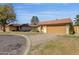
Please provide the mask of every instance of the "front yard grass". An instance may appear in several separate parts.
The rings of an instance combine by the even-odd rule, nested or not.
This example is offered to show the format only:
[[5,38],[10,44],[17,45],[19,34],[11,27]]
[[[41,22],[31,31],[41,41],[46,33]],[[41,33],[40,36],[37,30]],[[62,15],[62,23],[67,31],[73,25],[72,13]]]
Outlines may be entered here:
[[0,32],[0,35],[5,35],[16,34],[27,35],[31,35],[40,34],[37,32]]
[[39,55],[74,55],[75,53],[75,55],[79,54],[79,37],[77,36],[69,36],[63,35],[65,36],[57,36],[59,37],[55,39],[44,43],[40,45],[35,46],[31,51],[30,54],[36,55],[34,54]]

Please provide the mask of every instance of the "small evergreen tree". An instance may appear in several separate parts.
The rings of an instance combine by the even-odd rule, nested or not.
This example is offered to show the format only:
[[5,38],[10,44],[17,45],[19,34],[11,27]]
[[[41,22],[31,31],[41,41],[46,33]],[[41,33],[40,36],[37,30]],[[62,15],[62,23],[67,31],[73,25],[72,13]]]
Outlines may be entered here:
[[72,22],[69,27],[69,34],[75,34],[74,28]]
[[79,27],[79,15],[76,15],[76,19],[75,17],[76,21],[75,19],[75,25],[78,25]]
[[37,16],[33,16],[31,20],[31,25],[35,26],[33,27],[32,28],[33,33],[34,32],[38,32],[37,27],[34,27],[38,25],[39,21],[38,17]]
[[33,16],[31,20],[31,24],[33,25],[37,25],[39,22],[39,20],[37,16]]

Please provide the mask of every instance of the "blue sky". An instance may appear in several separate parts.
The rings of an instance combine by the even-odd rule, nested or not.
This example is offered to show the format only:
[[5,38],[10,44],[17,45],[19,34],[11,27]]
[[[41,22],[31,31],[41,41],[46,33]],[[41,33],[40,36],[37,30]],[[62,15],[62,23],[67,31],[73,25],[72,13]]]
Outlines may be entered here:
[[78,13],[79,15],[79,4],[75,4],[63,3],[64,4],[58,3],[50,3],[52,4],[48,3],[34,3],[36,4],[32,3],[13,3],[14,10],[16,14],[16,18],[18,21],[18,23],[30,23],[32,16],[37,16],[38,17],[40,21],[52,20],[66,18],[71,18],[73,21],[75,17]]

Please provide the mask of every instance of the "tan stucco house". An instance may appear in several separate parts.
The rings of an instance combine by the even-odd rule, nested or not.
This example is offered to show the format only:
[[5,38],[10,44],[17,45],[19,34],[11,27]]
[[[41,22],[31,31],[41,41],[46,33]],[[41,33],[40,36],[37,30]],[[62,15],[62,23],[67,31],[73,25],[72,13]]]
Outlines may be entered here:
[[69,27],[72,22],[73,21],[69,18],[64,18],[66,19],[59,19],[55,20],[45,21],[39,23],[39,27],[38,28],[39,32],[47,33],[60,34],[69,34]]
[[14,31],[29,31],[31,28],[32,27],[28,25],[30,24],[10,24],[6,26],[6,30],[7,32]]
[[19,31],[21,27],[21,25],[19,24],[10,24],[6,26],[6,30],[7,32],[14,31]]

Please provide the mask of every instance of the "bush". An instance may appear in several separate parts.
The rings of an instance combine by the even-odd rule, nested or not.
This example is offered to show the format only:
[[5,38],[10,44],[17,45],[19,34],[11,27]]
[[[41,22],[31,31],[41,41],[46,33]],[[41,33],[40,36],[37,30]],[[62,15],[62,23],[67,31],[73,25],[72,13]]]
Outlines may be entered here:
[[38,32],[38,29],[36,28],[32,28],[32,30],[30,31],[34,32]]
[[69,29],[69,34],[75,34],[74,28],[72,24],[70,24]]

